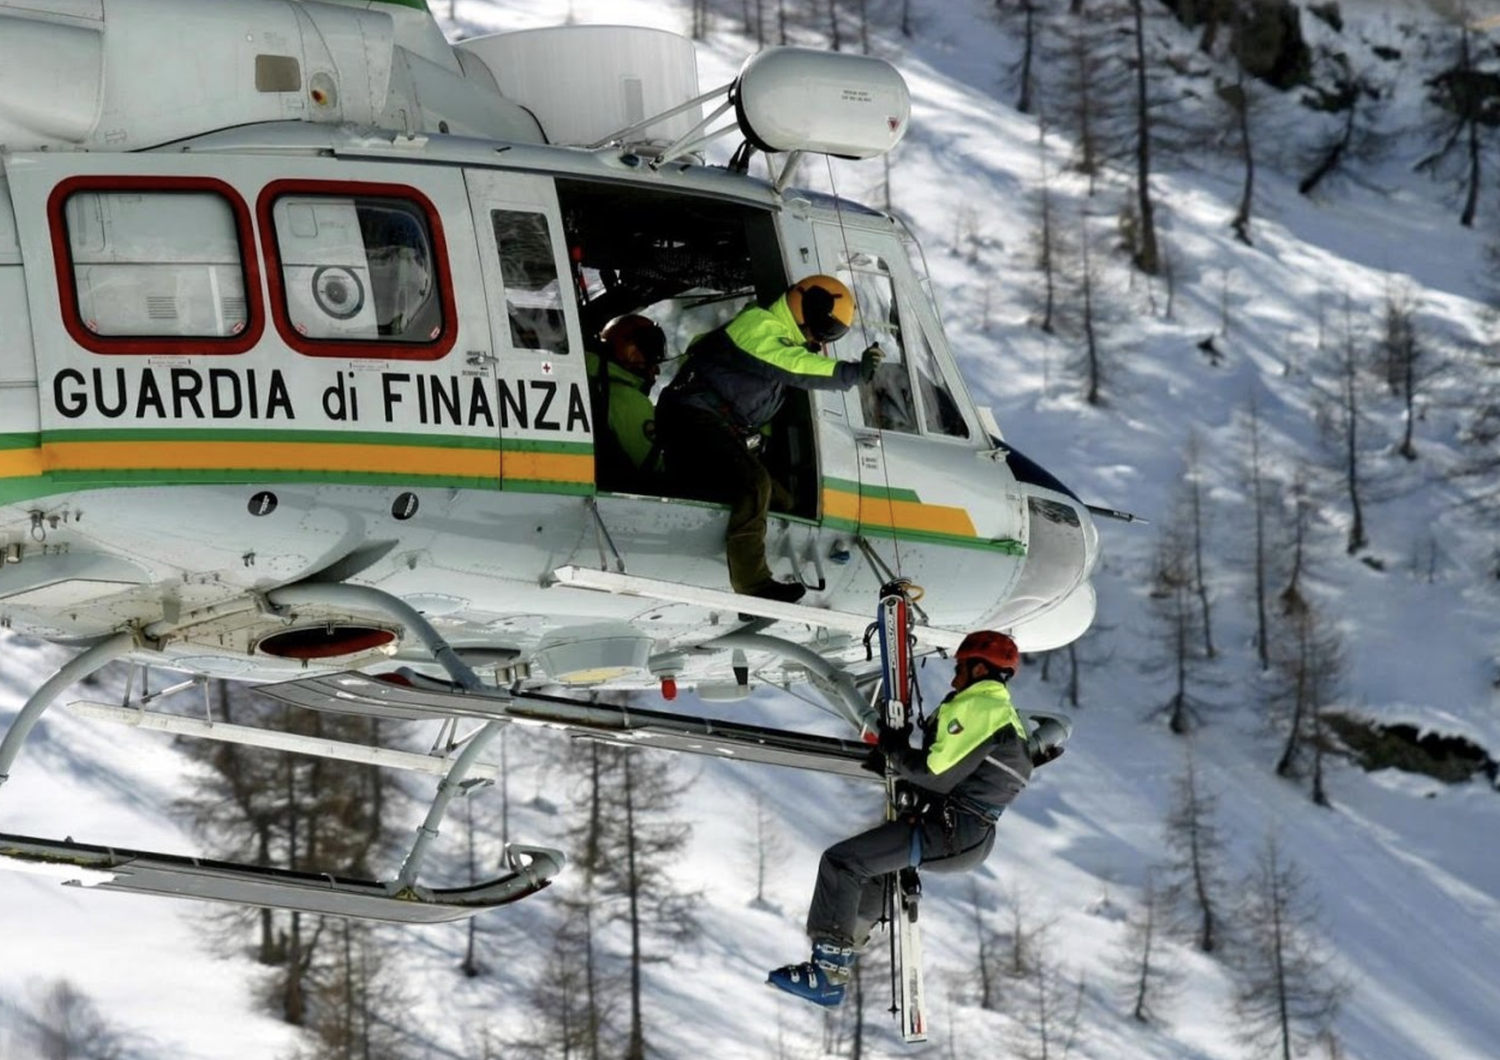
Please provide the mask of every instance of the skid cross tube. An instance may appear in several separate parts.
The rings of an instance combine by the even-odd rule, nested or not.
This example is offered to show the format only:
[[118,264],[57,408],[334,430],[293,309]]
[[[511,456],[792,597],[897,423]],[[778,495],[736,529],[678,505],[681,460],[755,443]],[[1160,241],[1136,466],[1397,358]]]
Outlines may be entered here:
[[764,651],[783,657],[799,664],[818,680],[818,687],[824,692],[837,712],[858,731],[868,729],[873,732],[873,713],[847,673],[810,649],[785,639],[764,634],[733,631],[713,639],[704,645]]

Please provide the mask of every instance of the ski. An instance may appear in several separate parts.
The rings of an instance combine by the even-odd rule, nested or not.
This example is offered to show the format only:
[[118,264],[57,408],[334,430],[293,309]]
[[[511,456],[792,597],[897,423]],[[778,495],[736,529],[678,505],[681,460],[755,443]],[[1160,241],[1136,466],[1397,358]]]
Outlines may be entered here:
[[927,1031],[920,931],[918,920],[920,881],[916,869],[910,867],[899,874],[896,891],[896,969],[899,976],[899,1014],[903,1041],[910,1043],[927,1041]]
[[910,601],[904,583],[893,583],[882,588],[877,624],[883,672],[881,694],[885,704],[885,724],[892,729],[903,729],[910,721],[912,671],[910,665],[911,650]]
[[[888,888],[889,904],[887,915],[893,926],[893,1010],[900,1021],[903,1040],[909,1043],[927,1041],[927,1033],[920,933],[918,918],[920,880],[915,867],[900,871],[895,886]],[[910,583],[896,581],[882,587],[876,622],[882,666],[883,721],[892,730],[909,732],[916,700],[915,682],[911,662],[913,639],[910,622],[912,599]],[[893,820],[901,809],[894,779],[887,776],[888,817]]]

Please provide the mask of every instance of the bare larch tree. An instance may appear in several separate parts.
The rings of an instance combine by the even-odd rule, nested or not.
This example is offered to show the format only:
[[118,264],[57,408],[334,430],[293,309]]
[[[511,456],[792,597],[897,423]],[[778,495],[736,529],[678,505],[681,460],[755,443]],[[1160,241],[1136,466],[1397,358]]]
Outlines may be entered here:
[[1236,971],[1235,1010],[1239,1020],[1238,1036],[1260,1056],[1271,1054],[1287,1060],[1299,1055],[1328,1030],[1348,989],[1330,970],[1329,960],[1319,952],[1316,934],[1317,909],[1304,876],[1284,855],[1274,837],[1267,839],[1254,872],[1243,888],[1245,899],[1237,919],[1244,929],[1232,961]]
[[1191,925],[1191,935],[1197,948],[1204,953],[1214,953],[1220,946],[1224,887],[1222,869],[1224,843],[1216,821],[1217,795],[1205,789],[1199,779],[1193,757],[1189,751],[1183,773],[1175,783],[1173,801],[1165,820],[1165,841],[1169,856],[1164,869],[1167,876],[1164,895],[1174,907],[1188,912],[1181,920],[1174,919],[1173,925]]

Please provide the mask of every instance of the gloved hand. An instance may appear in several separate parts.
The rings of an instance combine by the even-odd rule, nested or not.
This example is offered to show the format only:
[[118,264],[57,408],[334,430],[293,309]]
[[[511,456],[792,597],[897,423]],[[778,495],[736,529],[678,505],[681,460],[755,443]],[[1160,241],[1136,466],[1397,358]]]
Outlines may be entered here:
[[868,383],[873,377],[877,369],[884,359],[884,352],[878,343],[873,343],[862,352],[860,363],[860,372],[862,381]]
[[884,777],[886,773],[886,755],[878,749],[872,749],[860,763],[860,768],[879,776]]
[[1065,748],[1059,745],[1039,747],[1032,755],[1032,763],[1034,768],[1042,766],[1055,760],[1064,753]]
[[892,728],[882,724],[878,736],[878,746],[881,753],[887,755],[898,755],[909,749],[912,728],[910,724],[899,728]]

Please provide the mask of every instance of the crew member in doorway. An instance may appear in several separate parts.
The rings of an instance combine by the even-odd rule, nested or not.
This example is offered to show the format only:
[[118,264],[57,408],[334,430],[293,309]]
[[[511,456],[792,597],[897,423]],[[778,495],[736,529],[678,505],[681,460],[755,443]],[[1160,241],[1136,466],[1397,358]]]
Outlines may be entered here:
[[847,334],[857,310],[852,292],[834,276],[814,275],[798,281],[767,307],[750,305],[726,325],[700,338],[689,349],[689,360],[663,394],[657,410],[657,428],[671,478],[684,492],[732,505],[725,539],[729,577],[733,592],[793,603],[806,592],[801,583],[776,581],[769,568],[765,552],[767,514],[775,486],[758,453],[764,429],[781,406],[787,386],[809,389],[847,389],[872,377],[883,356],[879,345],[871,345],[857,362],[841,362],[821,354],[822,346]]
[[812,943],[811,960],[771,971],[767,983],[822,1006],[835,1006],[843,1002],[856,955],[884,911],[885,877],[918,864],[934,872],[964,872],[979,867],[995,843],[995,825],[1002,812],[1026,786],[1034,768],[1063,753],[1046,721],[1032,737],[1009,695],[1008,684],[1020,664],[1019,650],[1010,636],[994,631],[975,631],[964,638],[956,653],[952,690],[922,728],[920,749],[910,746],[910,732],[886,730],[864,765],[872,771],[899,777],[896,818],[832,846],[822,856],[805,928]]
[[650,395],[665,356],[666,342],[662,329],[646,316],[629,314],[614,318],[600,332],[603,354],[585,353],[595,420],[597,483],[601,489],[636,492],[656,491],[657,469],[655,411]]

